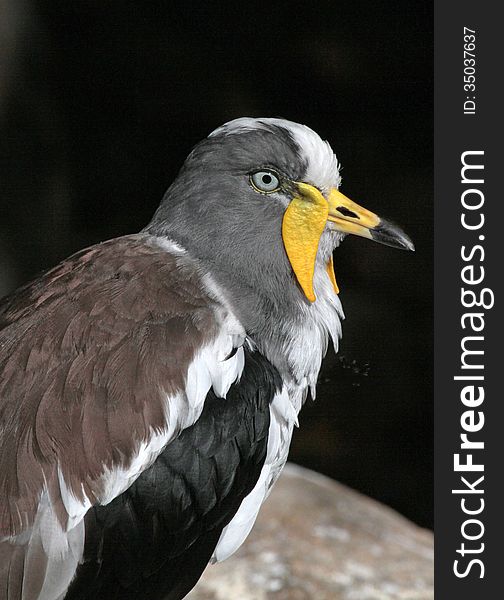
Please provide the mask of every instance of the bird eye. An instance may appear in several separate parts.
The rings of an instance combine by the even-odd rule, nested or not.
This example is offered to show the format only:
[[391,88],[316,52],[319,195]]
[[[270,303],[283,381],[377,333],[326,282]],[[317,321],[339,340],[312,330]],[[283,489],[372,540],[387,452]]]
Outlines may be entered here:
[[258,191],[264,193],[271,193],[277,191],[280,187],[280,182],[279,177],[274,171],[268,170],[258,171],[250,175],[250,181],[253,187]]

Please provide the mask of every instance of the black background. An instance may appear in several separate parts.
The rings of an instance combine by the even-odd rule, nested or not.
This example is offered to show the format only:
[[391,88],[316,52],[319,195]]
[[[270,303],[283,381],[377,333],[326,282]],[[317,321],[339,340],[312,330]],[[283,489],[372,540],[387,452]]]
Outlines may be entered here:
[[280,116],[308,124],[330,142],[343,166],[343,192],[359,203],[401,224],[416,243],[416,254],[394,250],[354,237],[335,252],[335,269],[346,314],[340,355],[327,357],[323,370],[317,400],[303,408],[290,459],[321,471],[383,501],[424,526],[432,526],[432,469],[433,447],[432,398],[432,123],[432,3],[364,1],[194,3],[54,0],[46,2],[8,0],[2,4],[3,43],[0,76],[1,169],[0,224],[0,295],[83,246],[140,229],[149,219],[192,146],[221,123],[239,116]]

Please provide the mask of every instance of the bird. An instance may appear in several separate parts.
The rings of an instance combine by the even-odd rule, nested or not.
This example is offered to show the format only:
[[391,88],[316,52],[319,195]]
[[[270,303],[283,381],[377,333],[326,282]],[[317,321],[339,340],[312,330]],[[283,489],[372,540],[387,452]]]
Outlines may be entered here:
[[217,128],[193,148],[149,223],[140,232],[110,239],[80,251],[4,298],[0,304],[0,598],[7,600],[175,600],[188,595],[209,563],[225,560],[241,546],[251,530],[259,511],[285,465],[298,415],[308,395],[314,398],[318,373],[330,341],[338,350],[343,314],[332,254],[349,233],[408,251],[415,248],[402,229],[350,200],[341,191],[341,166],[330,145],[309,127],[285,119],[241,117]]

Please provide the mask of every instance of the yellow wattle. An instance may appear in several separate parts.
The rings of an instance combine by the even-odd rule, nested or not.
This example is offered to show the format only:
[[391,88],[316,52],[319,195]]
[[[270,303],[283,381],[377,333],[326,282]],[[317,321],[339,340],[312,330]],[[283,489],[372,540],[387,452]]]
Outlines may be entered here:
[[336,279],[334,271],[333,256],[332,258],[332,254],[326,266],[326,269],[330,280],[334,290],[336,294],[339,294],[339,288]]
[[298,282],[306,297],[310,302],[314,302],[316,298],[313,287],[313,279],[315,268],[315,262],[320,238],[327,222],[328,212],[328,203],[319,191],[315,193],[310,193],[309,197],[296,197],[291,201],[284,214],[282,225],[282,235],[285,249],[291,265]]

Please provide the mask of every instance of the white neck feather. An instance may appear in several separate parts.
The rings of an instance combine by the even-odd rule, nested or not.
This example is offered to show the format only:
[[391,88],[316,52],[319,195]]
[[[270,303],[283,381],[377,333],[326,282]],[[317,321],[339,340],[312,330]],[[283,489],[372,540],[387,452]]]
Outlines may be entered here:
[[[297,411],[299,411],[309,388],[313,398],[315,398],[315,388],[322,360],[327,351],[330,338],[337,353],[342,330],[341,321],[345,318],[340,300],[333,287],[326,268],[327,262],[335,245],[339,245],[340,239],[336,241],[332,235],[328,234],[321,238],[316,264],[314,278],[314,289],[317,300],[310,304],[300,301],[299,312],[297,316],[285,324],[282,333],[284,337],[283,349],[292,374],[292,381],[288,383],[292,390],[291,396]],[[296,389],[301,393],[294,393]]]

